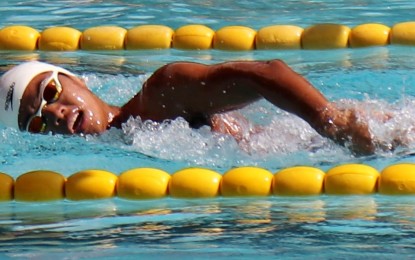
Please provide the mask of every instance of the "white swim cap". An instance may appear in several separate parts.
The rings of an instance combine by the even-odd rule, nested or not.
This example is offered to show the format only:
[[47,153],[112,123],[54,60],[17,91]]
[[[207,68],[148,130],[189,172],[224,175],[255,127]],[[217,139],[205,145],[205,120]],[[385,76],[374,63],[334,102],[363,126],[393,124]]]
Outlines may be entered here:
[[3,125],[13,127],[19,130],[18,117],[21,99],[30,81],[36,76],[44,72],[55,71],[69,75],[73,75],[72,73],[62,68],[50,64],[35,61],[27,62],[14,67],[1,76],[0,81],[0,121]]

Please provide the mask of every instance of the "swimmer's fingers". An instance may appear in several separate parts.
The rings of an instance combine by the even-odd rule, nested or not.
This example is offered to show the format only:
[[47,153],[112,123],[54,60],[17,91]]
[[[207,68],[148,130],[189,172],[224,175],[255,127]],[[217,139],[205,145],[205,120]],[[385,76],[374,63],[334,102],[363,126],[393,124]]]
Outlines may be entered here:
[[392,112],[388,112],[370,109],[372,110],[368,111],[362,108],[355,108],[350,110],[351,111],[356,114],[357,117],[362,118],[366,118],[366,119],[370,118],[375,120],[379,122],[386,122],[393,118],[393,114]]
[[212,131],[232,136],[238,141],[242,140],[243,136],[241,133],[241,126],[236,122],[234,118],[227,116],[223,114],[216,114],[212,116],[211,117],[211,121]]
[[239,142],[243,140],[249,139],[250,134],[255,132],[255,133],[260,131],[259,126],[258,128],[253,126],[248,119],[238,112],[229,112],[231,113],[217,114],[211,116],[211,121],[212,131],[224,134],[227,134],[232,136]]

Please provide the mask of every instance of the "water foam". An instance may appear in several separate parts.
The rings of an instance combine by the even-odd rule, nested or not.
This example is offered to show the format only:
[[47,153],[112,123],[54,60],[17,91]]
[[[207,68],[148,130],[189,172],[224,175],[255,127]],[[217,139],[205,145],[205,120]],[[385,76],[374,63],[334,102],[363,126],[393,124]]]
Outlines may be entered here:
[[[229,135],[212,132],[210,127],[206,126],[199,129],[192,129],[184,119],[180,118],[159,123],[150,121],[143,121],[139,118],[131,118],[123,126],[123,139],[129,149],[162,159],[187,161],[199,165],[210,165],[214,166],[269,163],[273,165],[286,163],[288,158],[292,157],[292,163],[299,163],[299,159],[303,161],[305,156],[329,158],[328,154],[335,152],[341,156],[345,155],[343,148],[320,136],[302,120],[292,115],[284,113],[273,117],[270,123],[261,127],[261,131],[249,135],[249,137],[239,142]],[[298,158],[295,154],[302,154]],[[331,159],[337,156],[330,156]]]
[[377,100],[370,100],[364,103],[363,106],[367,112],[367,115],[363,116],[365,120],[367,120],[370,131],[380,144],[378,151],[379,153],[384,152],[385,149],[393,149],[397,147],[405,147],[409,149],[415,148],[415,100],[412,98],[406,98],[392,104]]

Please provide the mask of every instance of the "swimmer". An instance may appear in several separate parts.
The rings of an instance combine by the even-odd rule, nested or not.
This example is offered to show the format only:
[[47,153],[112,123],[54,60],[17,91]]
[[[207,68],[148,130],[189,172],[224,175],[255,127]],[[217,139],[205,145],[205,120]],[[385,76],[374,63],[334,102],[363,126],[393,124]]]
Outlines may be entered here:
[[359,154],[369,154],[375,151],[375,143],[366,124],[357,120],[357,112],[352,109],[341,109],[327,99],[303,77],[295,72],[281,60],[269,61],[237,61],[210,65],[188,62],[177,62],[168,64],[155,71],[143,85],[141,90],[130,100],[120,108],[106,103],[90,91],[82,79],[63,68],[40,62],[25,62],[6,72],[0,79],[0,121],[6,126],[35,133],[76,134],[99,134],[112,127],[118,128],[131,117],[139,117],[143,120],[160,121],[182,117],[193,127],[209,125],[213,131],[233,135],[238,142],[242,137],[240,125],[246,120],[243,116],[221,116],[226,112],[236,110],[263,98],[278,107],[302,118],[321,135],[343,145],[347,143],[352,151]]

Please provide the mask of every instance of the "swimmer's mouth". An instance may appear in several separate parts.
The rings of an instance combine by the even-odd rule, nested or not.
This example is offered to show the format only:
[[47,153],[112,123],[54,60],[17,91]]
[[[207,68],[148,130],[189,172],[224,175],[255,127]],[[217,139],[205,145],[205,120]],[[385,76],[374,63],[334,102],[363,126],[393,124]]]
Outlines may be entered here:
[[79,133],[83,130],[81,129],[80,129],[82,125],[83,119],[83,113],[84,112],[80,111],[77,116],[73,125],[72,128],[73,133]]

